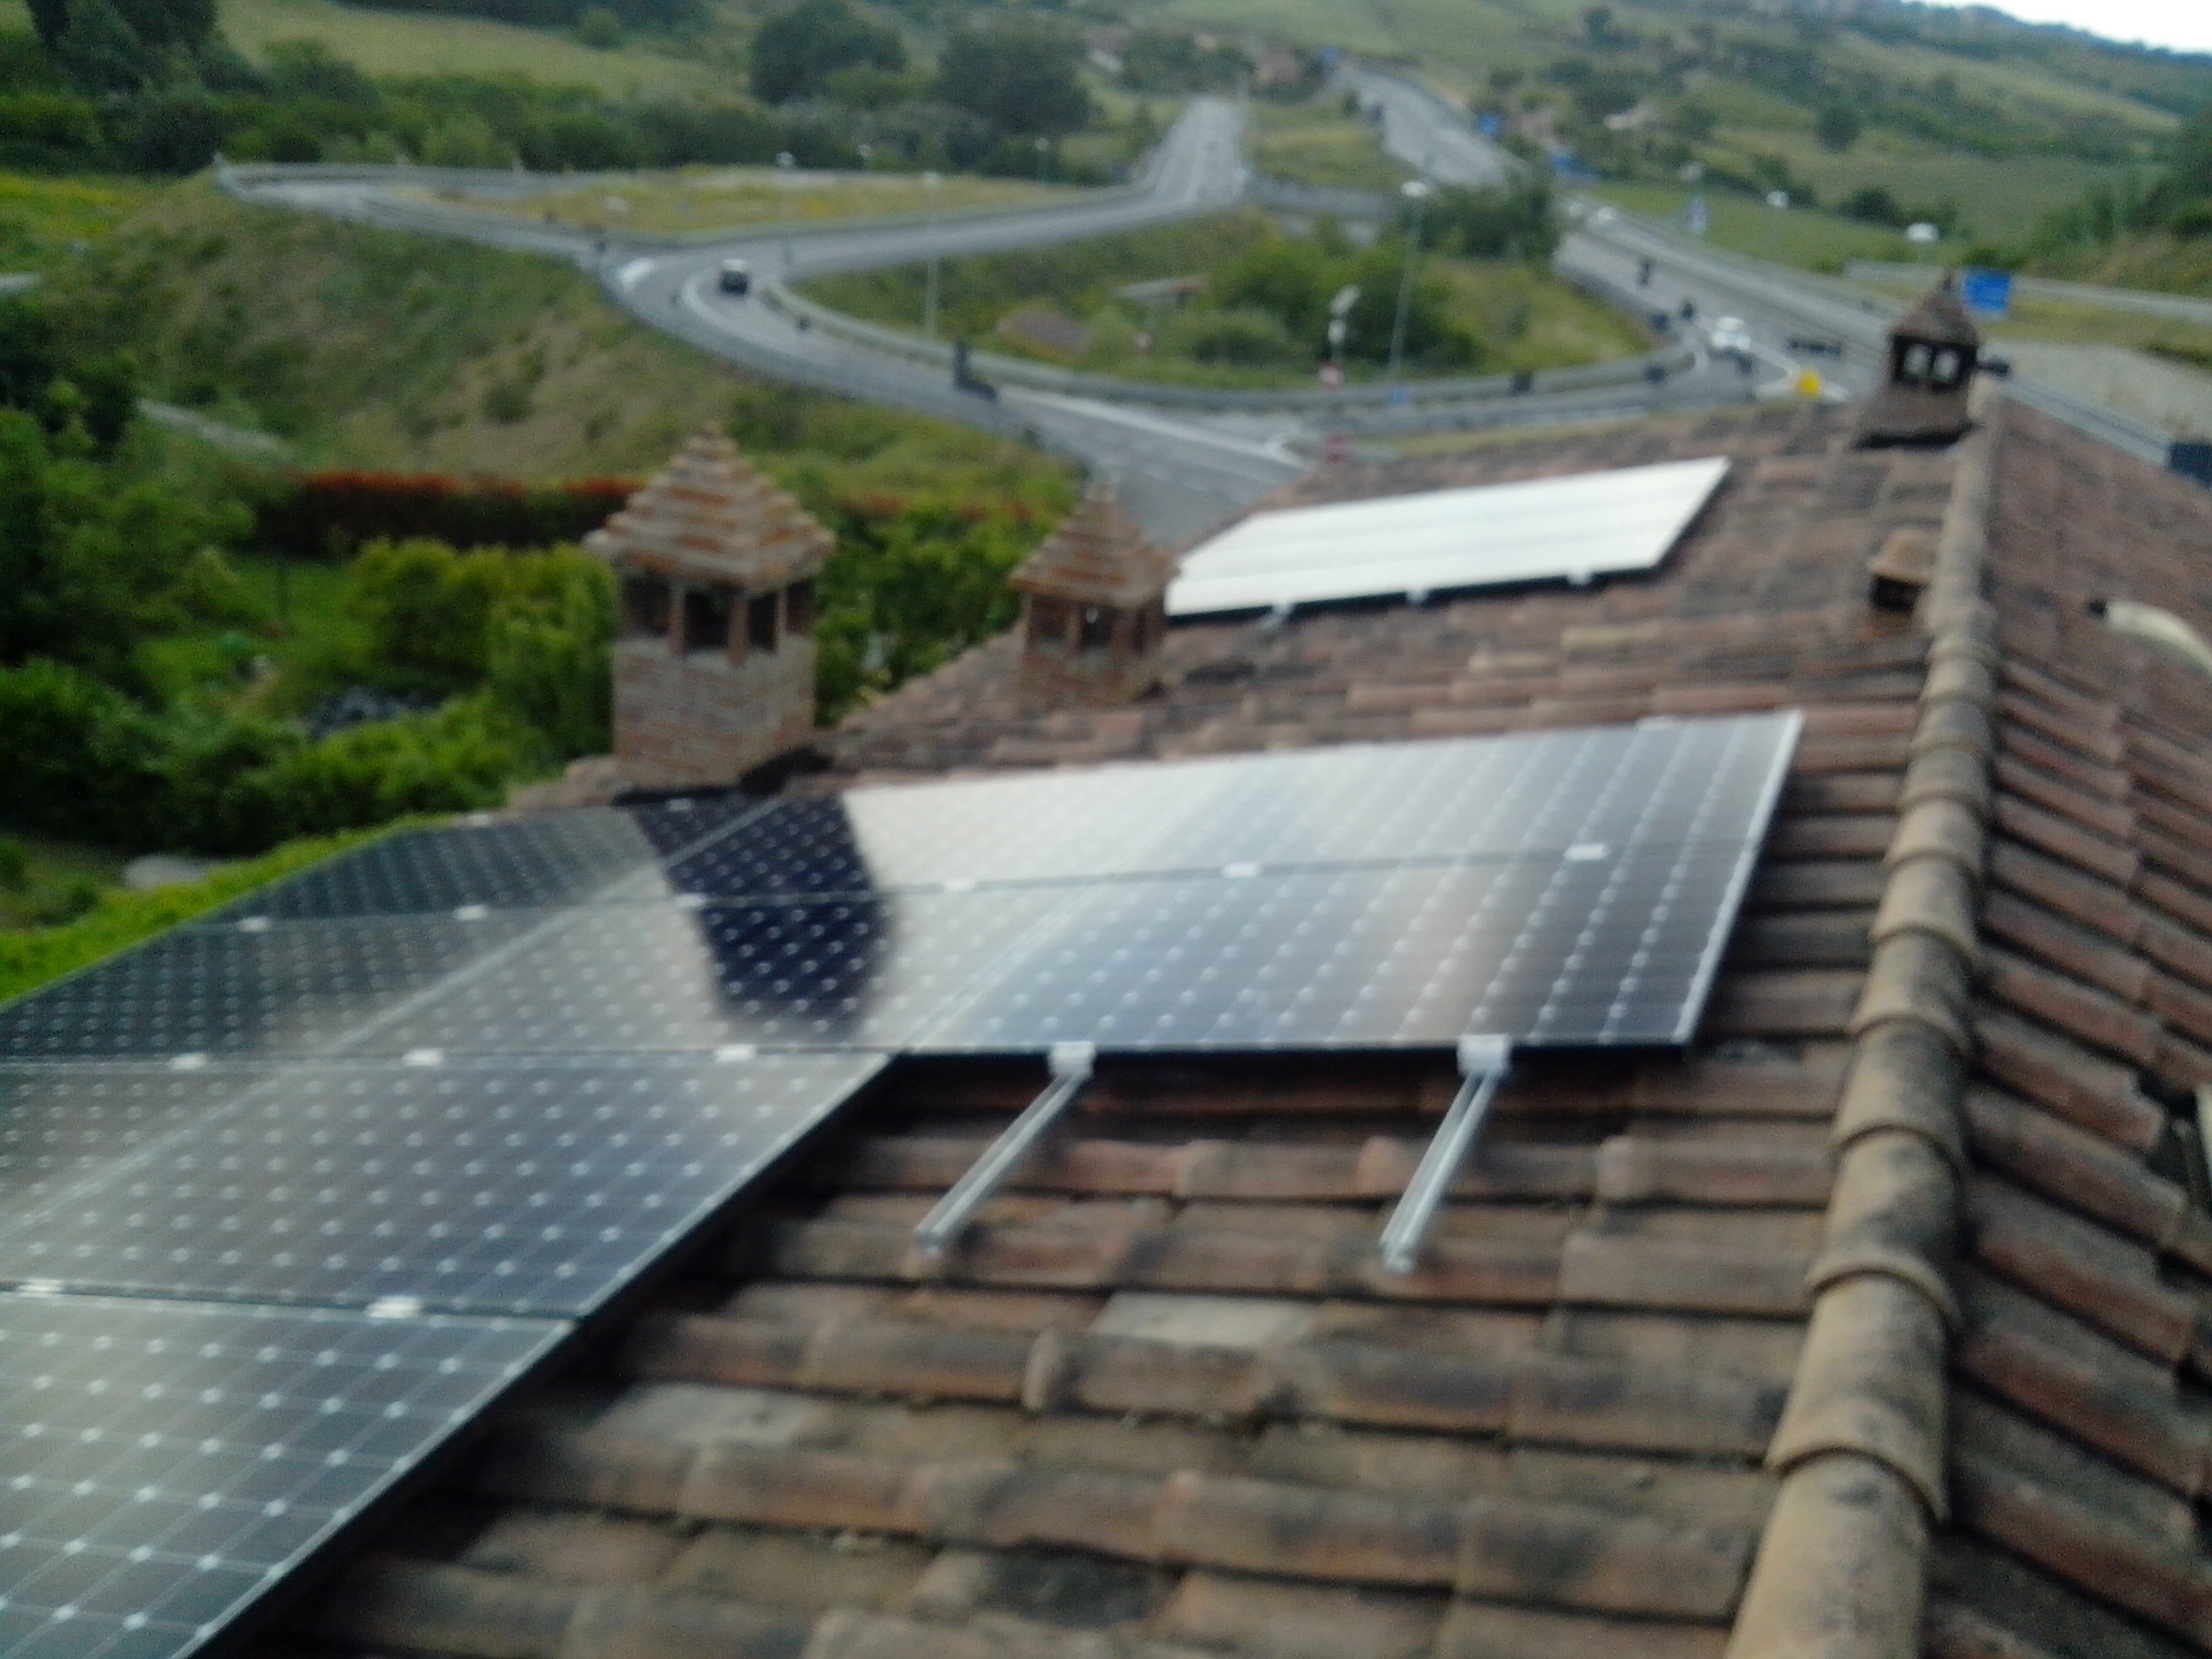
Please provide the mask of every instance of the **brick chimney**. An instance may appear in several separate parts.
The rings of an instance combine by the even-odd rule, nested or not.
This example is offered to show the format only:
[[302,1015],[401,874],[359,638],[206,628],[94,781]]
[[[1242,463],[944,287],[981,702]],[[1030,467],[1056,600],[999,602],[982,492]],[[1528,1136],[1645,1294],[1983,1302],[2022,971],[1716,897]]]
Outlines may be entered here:
[[805,743],[814,728],[816,579],[833,547],[833,537],[786,493],[756,471],[726,438],[704,429],[584,544],[613,566],[620,584],[620,617],[614,656],[614,760],[624,781],[635,787],[727,785],[756,766]]
[[1948,444],[1963,435],[1970,426],[1969,404],[1982,338],[1954,289],[1953,275],[1947,273],[1942,283],[1901,316],[1891,330],[1885,383],[1865,405],[1859,421],[1857,441],[1861,447]]
[[1157,548],[1118,506],[1110,485],[1094,482],[1074,513],[1009,577],[1009,585],[1024,594],[1023,643],[1017,686],[1025,701],[1040,705],[1116,703],[1133,700],[1151,689],[1158,679],[1158,652],[1165,629],[1164,593],[1178,568],[1177,560]]

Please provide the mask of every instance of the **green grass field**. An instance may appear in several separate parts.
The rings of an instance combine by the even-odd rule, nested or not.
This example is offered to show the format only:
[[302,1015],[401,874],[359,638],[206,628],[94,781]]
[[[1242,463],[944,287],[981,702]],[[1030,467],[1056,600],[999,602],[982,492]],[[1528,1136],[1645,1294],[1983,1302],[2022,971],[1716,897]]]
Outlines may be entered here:
[[[88,911],[60,926],[0,926],[0,1002],[94,963],[325,858],[404,826],[396,825],[291,842],[251,860],[221,866],[201,881],[139,893],[111,885],[100,894]],[[33,846],[34,866],[62,870],[109,866],[105,854],[43,842]]]
[[1693,195],[1704,195],[1711,214],[1707,240],[1715,246],[1809,270],[1833,271],[1850,259],[1901,260],[1913,252],[1899,233],[1832,215],[1796,209],[1777,210],[1755,199],[1727,191],[1679,186],[1604,183],[1587,187],[1587,193],[1600,200],[1656,218],[1667,219],[1680,215]]
[[[947,261],[940,268],[940,332],[967,335],[990,349],[1123,378],[1248,389],[1310,386],[1316,368],[1310,360],[1249,365],[1198,361],[1177,347],[1184,318],[1170,309],[1151,313],[1113,295],[1121,284],[1197,273],[1229,254],[1261,244],[1273,234],[1263,216],[1249,210],[1182,225],[1021,252]],[[1420,268],[1449,283],[1455,319],[1484,343],[1484,361],[1471,372],[1535,370],[1617,359],[1648,349],[1643,337],[1626,319],[1545,272],[1511,264],[1431,258]],[[805,285],[811,298],[867,320],[918,332],[927,270],[911,264],[817,278]],[[1000,324],[1041,307],[1088,334],[1080,350],[1048,350],[1006,333]],[[1353,380],[1379,379],[1380,369],[1355,361],[1346,368]],[[1155,336],[1153,349],[1139,348],[1139,329]]]
[[1960,209],[1964,236],[2004,241],[2018,240],[2042,215],[2070,204],[2111,171],[2074,157],[2053,155],[1992,157],[1946,151],[1885,132],[1875,133],[1840,155],[1821,149],[1808,131],[1783,131],[1729,126],[1722,128],[1711,149],[1716,158],[1747,172],[1749,157],[1760,153],[1784,157],[1793,173],[1812,184],[1822,202],[1833,204],[1863,188],[1878,185],[1909,208],[1932,208],[1948,200]]
[[1312,103],[1283,104],[1255,100],[1249,106],[1246,154],[1258,173],[1286,180],[1316,185],[1389,191],[1410,175],[1382,150],[1376,131],[1364,119],[1344,113],[1340,99],[1326,96]]
[[0,173],[0,271],[44,273],[83,252],[108,236],[161,193],[161,183],[137,179],[79,178]]
[[617,96],[638,92],[742,92],[742,86],[727,72],[635,45],[612,51],[590,50],[559,32],[512,26],[481,19],[379,10],[319,0],[219,0],[220,24],[234,44],[251,57],[278,40],[315,40],[373,75],[409,76],[520,74],[543,82],[585,85]]

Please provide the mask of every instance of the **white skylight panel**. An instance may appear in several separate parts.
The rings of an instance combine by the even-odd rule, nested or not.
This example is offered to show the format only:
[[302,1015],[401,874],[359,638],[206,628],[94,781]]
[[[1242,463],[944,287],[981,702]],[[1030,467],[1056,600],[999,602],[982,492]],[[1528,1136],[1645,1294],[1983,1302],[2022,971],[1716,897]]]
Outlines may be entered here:
[[1170,615],[1188,616],[1396,594],[1419,596],[1451,590],[1553,580],[1580,583],[1598,576],[1656,568],[1694,520],[1729,470],[1728,459],[1715,457],[1573,476],[1323,505],[1255,514],[1190,552],[1166,598]]

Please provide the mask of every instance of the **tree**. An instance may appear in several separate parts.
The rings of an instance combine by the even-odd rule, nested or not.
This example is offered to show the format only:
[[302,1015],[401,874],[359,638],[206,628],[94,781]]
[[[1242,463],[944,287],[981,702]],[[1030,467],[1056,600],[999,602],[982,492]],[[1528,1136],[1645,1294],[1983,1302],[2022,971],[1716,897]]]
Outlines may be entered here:
[[1447,185],[1437,191],[1425,212],[1428,244],[1435,249],[1475,258],[1509,258],[1540,264],[1547,264],[1559,242],[1560,234],[1548,183],[1541,174],[1533,174],[1526,184],[1477,189]]
[[31,10],[34,30],[55,62],[72,81],[90,90],[123,94],[174,82],[197,80],[196,60],[210,50],[221,48],[213,0],[35,0]]
[[947,40],[939,64],[939,94],[946,103],[974,113],[1006,132],[1020,136],[1058,136],[1083,127],[1091,117],[1091,100],[1077,74],[1083,52],[1079,37],[1065,27],[1045,21],[1012,16],[963,29]]
[[1861,188],[1838,204],[1838,211],[1845,216],[1887,227],[1901,228],[1911,222],[1911,216],[1885,186],[1870,185]]
[[750,82],[754,94],[767,104],[781,104],[817,95],[828,77],[840,70],[863,66],[893,71],[904,69],[908,58],[897,33],[862,17],[843,0],[800,0],[799,3],[763,21],[752,43]]
[[1125,84],[1136,90],[1161,93],[1200,92],[1233,86],[1249,65],[1243,53],[1232,46],[1201,47],[1191,35],[1174,31],[1148,28],[1138,30],[1122,53],[1121,77]]
[[1820,110],[1816,118],[1815,135],[1822,147],[1835,153],[1847,152],[1857,141],[1863,132],[1863,122],[1856,112],[1842,104],[1829,104]]

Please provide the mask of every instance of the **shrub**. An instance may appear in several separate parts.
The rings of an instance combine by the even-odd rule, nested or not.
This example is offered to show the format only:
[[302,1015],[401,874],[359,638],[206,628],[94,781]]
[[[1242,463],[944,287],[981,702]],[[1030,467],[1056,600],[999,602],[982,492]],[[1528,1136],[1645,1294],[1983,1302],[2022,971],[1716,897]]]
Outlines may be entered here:
[[817,710],[824,722],[836,720],[864,697],[935,668],[955,654],[1000,632],[1013,621],[1018,605],[1004,579],[1036,543],[1043,525],[1024,507],[988,511],[951,500],[880,497],[834,503],[824,514],[839,533],[839,547],[822,576]]
[[372,540],[428,538],[466,546],[538,547],[575,541],[604,523],[638,487],[632,481],[602,478],[535,486],[492,480],[465,480],[436,474],[411,475],[335,471],[307,475],[262,505],[257,516],[257,538],[271,550],[305,558],[344,556]]
[[1438,191],[1424,214],[1424,244],[1440,252],[1476,258],[1501,258],[1547,264],[1557,246],[1561,233],[1548,182],[1537,175],[1528,184],[1500,188],[1472,189],[1448,186]]
[[596,50],[617,50],[623,44],[624,33],[621,21],[613,12],[601,5],[586,9],[577,18],[574,32],[579,43]]
[[613,623],[614,582],[606,566],[572,548],[525,555],[482,550],[465,555],[441,543],[420,539],[372,544],[356,561],[349,576],[346,606],[368,627],[374,658],[411,686],[450,691],[488,682],[503,704],[565,756],[589,752],[606,741],[605,688]]
[[496,595],[487,617],[483,653],[486,684],[494,700],[540,736],[562,760],[605,750],[611,739],[610,650],[614,631],[616,584],[612,571],[601,562],[571,551],[510,561],[504,591]]
[[1292,341],[1281,322],[1264,311],[1253,307],[1196,311],[1174,320],[1164,332],[1196,362],[1237,366],[1261,366],[1285,362],[1297,355]]
[[165,793],[161,766],[162,735],[157,721],[123,693],[78,668],[46,659],[33,659],[15,669],[0,669],[0,774],[9,780],[9,817],[25,829],[124,845],[143,844]]
[[530,734],[485,696],[456,700],[434,713],[402,720],[363,725],[313,744],[303,744],[234,780],[222,796],[221,822],[206,828],[231,830],[234,838],[204,837],[196,844],[210,852],[250,852],[290,838],[380,823],[406,813],[463,811],[497,805],[511,782],[532,770],[538,744]]

